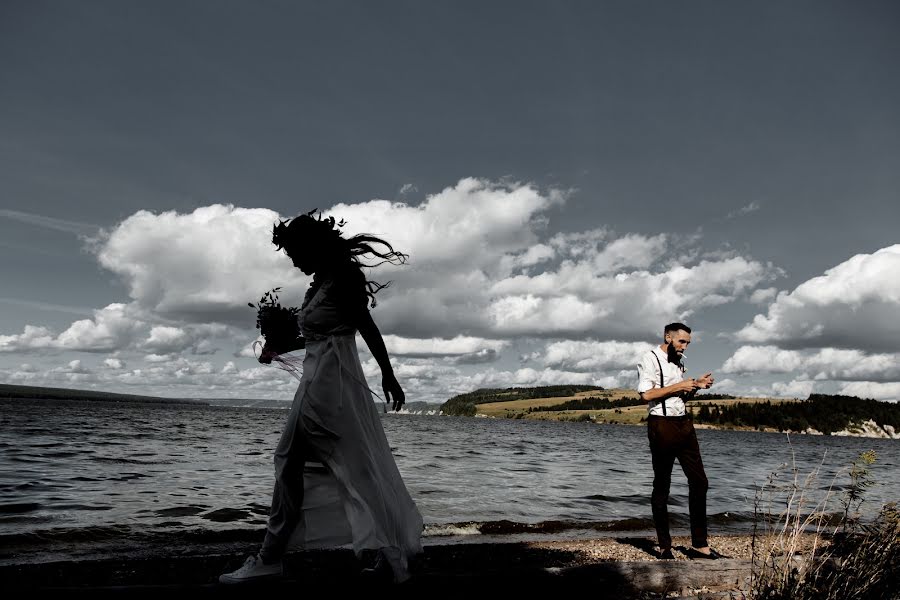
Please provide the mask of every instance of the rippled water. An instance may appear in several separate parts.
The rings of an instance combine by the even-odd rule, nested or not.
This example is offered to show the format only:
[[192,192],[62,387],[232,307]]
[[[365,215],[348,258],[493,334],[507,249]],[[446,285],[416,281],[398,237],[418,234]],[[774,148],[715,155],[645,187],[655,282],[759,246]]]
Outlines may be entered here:
[[[286,410],[73,401],[0,400],[0,540],[10,545],[28,539],[59,540],[172,532],[202,537],[257,532],[264,526],[273,482],[272,454],[287,414]],[[652,477],[644,427],[406,415],[391,415],[382,419],[400,469],[433,537],[445,534],[618,528],[651,529],[649,499]],[[702,430],[698,434],[710,484],[708,503],[712,531],[746,528],[752,517],[756,489],[781,465],[794,459],[803,476],[821,465],[822,473],[813,487],[822,492],[834,483],[838,493],[850,479],[834,475],[865,450],[874,449],[879,457],[871,472],[876,483],[867,493],[864,508],[872,515],[883,503],[900,499],[899,442],[888,440],[794,435],[791,445],[783,434]],[[670,506],[675,527],[686,524],[687,484],[675,466]]]

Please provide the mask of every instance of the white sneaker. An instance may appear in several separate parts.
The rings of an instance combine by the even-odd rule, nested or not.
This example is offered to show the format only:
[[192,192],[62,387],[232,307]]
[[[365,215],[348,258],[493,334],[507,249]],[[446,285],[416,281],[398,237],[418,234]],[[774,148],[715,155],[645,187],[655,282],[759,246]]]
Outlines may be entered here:
[[238,569],[230,573],[223,574],[219,578],[219,582],[225,584],[233,584],[251,581],[256,581],[269,578],[279,577],[283,575],[282,561],[268,565],[264,564],[261,558],[257,555],[252,555],[246,559],[245,563]]

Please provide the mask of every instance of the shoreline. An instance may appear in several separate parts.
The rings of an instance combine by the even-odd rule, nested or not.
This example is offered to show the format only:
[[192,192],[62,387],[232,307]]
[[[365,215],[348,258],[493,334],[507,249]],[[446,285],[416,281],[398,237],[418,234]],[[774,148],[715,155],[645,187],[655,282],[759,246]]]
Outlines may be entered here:
[[[858,431],[844,430],[833,432],[827,435],[819,431],[812,429],[805,431],[783,431],[769,427],[758,428],[751,426],[721,426],[708,423],[694,423],[695,429],[722,431],[737,431],[759,433],[773,433],[785,435],[796,435],[830,437],[847,437],[871,439],[900,440],[900,433],[893,432],[893,437],[879,425],[862,427],[864,434]],[[524,418],[524,420],[557,422],[561,423],[576,422],[589,423],[595,425],[617,425],[635,427],[646,427],[646,421],[635,422],[608,420],[579,419],[575,418],[558,418],[546,417],[544,418]],[[505,420],[510,419],[516,420],[516,417],[506,417],[479,413],[469,418]],[[578,411],[567,411],[572,414]],[[455,416],[453,415],[435,415],[440,416]]]
[[[563,540],[487,542],[481,541],[425,545],[423,554],[413,560],[413,578],[401,585],[391,586],[392,593],[479,590],[500,586],[506,589],[582,589],[585,584],[614,598],[647,598],[646,593],[679,593],[683,597],[745,591],[749,582],[753,537],[746,535],[710,535],[710,546],[730,558],[716,561],[692,560],[683,553],[690,543],[688,536],[673,536],[674,561],[657,560],[654,535],[622,535],[573,540]],[[358,574],[364,564],[348,549],[307,550],[289,553],[285,560],[285,576],[280,580],[226,587],[217,583],[218,575],[240,565],[244,558],[257,550],[258,544],[243,543],[207,547],[186,553],[176,548],[133,549],[132,556],[83,559],[73,556],[63,560],[0,566],[2,589],[25,591],[79,591],[129,593],[175,589],[218,595],[236,590],[245,595],[247,590],[300,591],[321,587],[332,589],[372,588],[373,583]],[[805,540],[811,546],[812,535]]]

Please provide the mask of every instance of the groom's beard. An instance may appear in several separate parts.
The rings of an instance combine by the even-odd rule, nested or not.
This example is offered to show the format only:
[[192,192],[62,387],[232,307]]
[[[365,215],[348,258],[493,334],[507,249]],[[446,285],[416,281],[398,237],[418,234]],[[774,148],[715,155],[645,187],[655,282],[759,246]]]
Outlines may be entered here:
[[675,350],[674,346],[670,344],[667,349],[668,362],[681,366],[681,355]]

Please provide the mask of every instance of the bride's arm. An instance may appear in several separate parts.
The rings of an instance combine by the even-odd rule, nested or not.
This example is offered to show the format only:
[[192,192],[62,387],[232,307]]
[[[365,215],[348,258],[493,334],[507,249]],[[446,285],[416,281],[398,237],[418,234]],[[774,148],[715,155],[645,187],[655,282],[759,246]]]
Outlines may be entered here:
[[405,394],[395,376],[390,361],[382,336],[368,309],[363,305],[362,309],[354,312],[354,324],[366,343],[382,371],[382,385],[386,401],[392,404],[392,410],[399,410],[405,402]]

